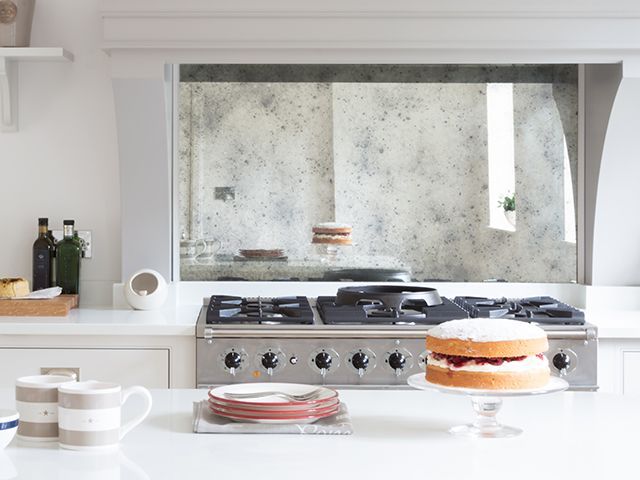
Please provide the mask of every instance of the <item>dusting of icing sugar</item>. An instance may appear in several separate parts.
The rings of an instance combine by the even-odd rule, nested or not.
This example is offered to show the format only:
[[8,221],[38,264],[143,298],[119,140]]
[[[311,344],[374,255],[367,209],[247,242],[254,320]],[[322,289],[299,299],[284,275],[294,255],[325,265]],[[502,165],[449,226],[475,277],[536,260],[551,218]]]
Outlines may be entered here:
[[464,319],[448,321],[441,324],[429,330],[427,335],[435,338],[444,339],[453,339],[468,340],[476,342],[488,342],[543,338],[547,335],[542,329],[534,325],[518,320],[486,318],[477,318],[473,319]]
[[329,229],[334,228],[352,228],[351,225],[342,223],[330,222],[326,222],[322,223],[319,223],[315,225],[314,224],[314,228],[325,228]]

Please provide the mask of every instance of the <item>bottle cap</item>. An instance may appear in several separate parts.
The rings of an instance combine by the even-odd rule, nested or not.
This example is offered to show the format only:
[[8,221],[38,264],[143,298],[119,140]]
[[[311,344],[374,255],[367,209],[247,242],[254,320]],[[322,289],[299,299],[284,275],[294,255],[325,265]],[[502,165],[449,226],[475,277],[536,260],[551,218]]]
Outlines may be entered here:
[[42,217],[43,218],[38,218],[38,222],[39,226],[47,226],[48,224],[48,218]]
[[73,226],[75,222],[74,220],[64,220],[63,223],[63,225],[69,225]]

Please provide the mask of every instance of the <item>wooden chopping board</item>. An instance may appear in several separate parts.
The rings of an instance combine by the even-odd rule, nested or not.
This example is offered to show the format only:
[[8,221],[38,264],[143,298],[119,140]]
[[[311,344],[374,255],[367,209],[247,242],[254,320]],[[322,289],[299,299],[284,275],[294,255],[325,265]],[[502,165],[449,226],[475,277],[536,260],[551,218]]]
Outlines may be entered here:
[[72,308],[78,308],[78,295],[61,295],[51,299],[18,300],[8,299],[0,299],[0,316],[66,316]]

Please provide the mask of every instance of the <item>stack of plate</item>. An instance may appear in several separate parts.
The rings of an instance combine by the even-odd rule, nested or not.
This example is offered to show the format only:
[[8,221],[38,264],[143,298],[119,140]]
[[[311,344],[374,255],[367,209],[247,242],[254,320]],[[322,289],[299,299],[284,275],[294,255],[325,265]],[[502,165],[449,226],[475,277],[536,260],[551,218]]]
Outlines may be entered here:
[[214,388],[209,391],[209,409],[216,414],[240,422],[283,424],[284,423],[311,423],[323,418],[334,415],[340,410],[340,403],[337,392],[329,388],[303,384],[281,383],[252,383],[230,385]]
[[287,258],[285,254],[283,249],[241,249],[239,251],[240,259],[251,260],[282,260]]

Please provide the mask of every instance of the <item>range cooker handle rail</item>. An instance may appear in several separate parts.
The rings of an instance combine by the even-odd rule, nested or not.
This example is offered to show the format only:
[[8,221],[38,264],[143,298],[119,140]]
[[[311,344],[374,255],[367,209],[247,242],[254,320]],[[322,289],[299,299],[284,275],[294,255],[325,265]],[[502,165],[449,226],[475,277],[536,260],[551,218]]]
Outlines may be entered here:
[[[324,331],[320,329],[280,329],[268,331],[254,328],[236,328],[214,329],[206,326],[203,333],[204,339],[223,338],[244,338],[248,337],[269,338],[325,338],[329,339],[344,338],[359,338],[406,339],[425,338],[428,330],[419,330],[363,329],[328,329]],[[577,340],[589,341],[598,339],[596,329],[592,328],[581,330],[546,330],[548,339]]]

